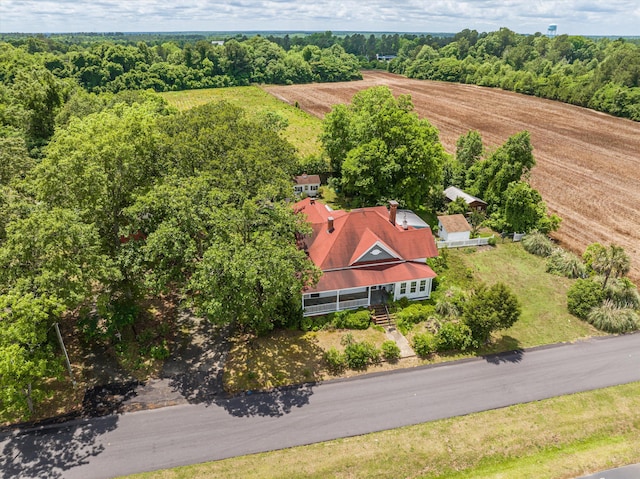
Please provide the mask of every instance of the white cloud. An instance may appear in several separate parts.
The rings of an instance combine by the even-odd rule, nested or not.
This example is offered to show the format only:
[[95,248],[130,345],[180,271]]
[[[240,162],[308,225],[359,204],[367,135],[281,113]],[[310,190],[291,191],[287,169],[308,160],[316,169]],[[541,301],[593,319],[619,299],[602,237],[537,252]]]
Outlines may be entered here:
[[298,0],[172,0],[95,0],[1,0],[0,5],[0,32],[134,31],[217,31],[252,30],[316,30],[456,32],[466,28],[488,31],[504,26],[521,33],[544,31],[549,23],[557,23],[559,33],[582,34],[640,35],[640,10],[636,0],[433,0],[369,0],[366,4],[360,0],[317,0],[309,2]]

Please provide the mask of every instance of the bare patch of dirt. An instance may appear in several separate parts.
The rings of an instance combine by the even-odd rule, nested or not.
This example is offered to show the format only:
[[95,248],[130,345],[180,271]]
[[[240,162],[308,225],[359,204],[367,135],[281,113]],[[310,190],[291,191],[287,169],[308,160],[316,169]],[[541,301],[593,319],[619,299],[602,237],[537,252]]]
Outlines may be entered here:
[[442,143],[449,153],[455,153],[455,144],[459,136],[472,129],[479,130],[488,149],[498,147],[510,136],[522,130],[530,132],[537,164],[532,173],[532,185],[540,191],[551,212],[558,214],[563,220],[561,228],[554,236],[564,246],[581,254],[590,242],[621,245],[632,257],[631,279],[640,282],[640,127],[639,123],[567,104],[490,88],[459,84],[408,79],[398,75],[377,71],[364,73],[361,81],[339,83],[265,87],[266,91],[291,104],[297,103],[303,110],[322,118],[336,103],[348,103],[357,91],[379,85],[388,85],[395,94],[410,94],[419,116],[427,119],[439,129]]

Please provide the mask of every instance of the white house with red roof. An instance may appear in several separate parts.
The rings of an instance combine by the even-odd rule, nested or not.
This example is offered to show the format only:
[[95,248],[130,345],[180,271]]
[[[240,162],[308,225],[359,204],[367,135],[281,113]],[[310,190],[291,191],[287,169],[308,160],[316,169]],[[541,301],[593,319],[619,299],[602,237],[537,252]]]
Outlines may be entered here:
[[426,259],[438,255],[435,241],[430,228],[419,228],[409,225],[407,221],[397,222],[398,203],[391,200],[389,209],[383,206],[356,209],[351,211],[334,210],[314,198],[305,198],[294,205],[296,212],[305,215],[313,230],[310,235],[299,238],[299,243],[314,263],[323,273],[316,286],[303,291],[304,316],[319,315],[341,310],[366,307],[383,302],[385,298],[396,300],[402,297],[413,299],[429,299],[432,287],[432,280],[436,275],[426,263]]

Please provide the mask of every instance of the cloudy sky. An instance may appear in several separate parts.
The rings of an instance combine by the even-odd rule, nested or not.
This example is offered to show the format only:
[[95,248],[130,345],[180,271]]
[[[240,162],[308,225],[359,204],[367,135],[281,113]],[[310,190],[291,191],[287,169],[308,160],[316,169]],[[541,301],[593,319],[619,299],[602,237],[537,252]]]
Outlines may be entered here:
[[287,30],[338,31],[456,32],[466,28],[481,31],[493,31],[505,26],[519,33],[545,32],[549,24],[558,24],[558,33],[593,35],[640,35],[640,0],[332,0],[57,0],[0,0],[0,32],[62,32],[209,31]]

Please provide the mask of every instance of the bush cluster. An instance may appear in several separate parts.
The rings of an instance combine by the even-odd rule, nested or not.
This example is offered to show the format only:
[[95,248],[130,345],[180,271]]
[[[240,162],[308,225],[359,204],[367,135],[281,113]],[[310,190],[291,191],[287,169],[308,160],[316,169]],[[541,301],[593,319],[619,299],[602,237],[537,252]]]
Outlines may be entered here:
[[381,347],[382,355],[385,360],[389,362],[393,362],[397,361],[400,357],[401,351],[399,347],[394,340],[387,340],[383,342]]
[[621,307],[628,307],[634,309],[640,309],[640,294],[635,284],[627,278],[617,278],[607,284],[605,291],[606,297],[612,301],[617,305]]
[[361,309],[356,311],[342,311],[335,313],[332,322],[335,327],[339,329],[355,329],[362,330],[366,329],[370,326],[371,318],[371,312],[367,309]]
[[[346,347],[342,353],[333,346],[324,353],[324,359],[329,369],[335,374],[342,372],[347,368],[356,369],[364,369],[371,364],[378,364],[381,360],[381,354],[387,357],[385,353],[368,341],[355,341],[352,334],[348,333],[341,338],[341,344]],[[392,349],[387,345],[385,351]]]
[[333,319],[333,315],[322,315],[316,316],[303,317],[300,323],[300,327],[302,331],[318,331],[324,328],[326,325],[331,323]]
[[412,345],[414,350],[419,357],[425,358],[434,353],[438,350],[438,340],[435,334],[427,332],[424,333],[419,333],[414,336]]
[[366,341],[357,342],[355,341],[346,345],[344,353],[348,367],[352,369],[365,369],[370,364],[376,364],[380,362],[380,350],[370,343]]
[[472,332],[470,328],[464,323],[456,321],[451,321],[443,324],[436,336],[437,342],[437,351],[449,351],[451,350],[464,351],[472,347],[473,343]]
[[336,349],[335,347],[330,347],[324,354],[324,359],[327,364],[330,371],[335,374],[338,374],[345,370],[347,366],[346,358],[344,354]]
[[433,305],[427,304],[414,303],[405,307],[396,313],[396,326],[402,331],[406,331],[416,324],[425,321],[435,314],[435,308]]
[[535,231],[525,236],[522,241],[523,248],[528,252],[535,255],[543,257],[547,257],[551,255],[555,248],[552,242],[545,234]]
[[582,319],[586,319],[591,309],[601,304],[606,297],[601,285],[594,281],[589,279],[578,279],[569,289],[567,293],[567,304],[569,312]]
[[612,333],[623,333],[635,330],[640,328],[640,318],[637,312],[628,307],[622,307],[607,298],[602,304],[592,308],[586,316],[586,320],[595,327],[600,330]]
[[363,330],[368,328],[371,323],[371,312],[367,309],[362,308],[355,311],[341,311],[327,315],[308,317],[304,317],[301,321],[300,326],[303,331],[317,331],[323,329],[352,329]]
[[567,277],[572,279],[579,278],[584,278],[587,276],[586,267],[581,258],[570,252],[557,248],[547,257],[546,270],[547,272],[558,275]]
[[608,283],[605,288],[599,279],[579,279],[572,285],[567,294],[567,301],[569,312],[591,324],[599,330],[612,333],[622,333],[640,329],[640,316],[637,310],[640,308],[640,295],[634,283],[626,278],[618,278]]

